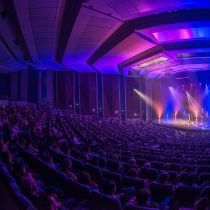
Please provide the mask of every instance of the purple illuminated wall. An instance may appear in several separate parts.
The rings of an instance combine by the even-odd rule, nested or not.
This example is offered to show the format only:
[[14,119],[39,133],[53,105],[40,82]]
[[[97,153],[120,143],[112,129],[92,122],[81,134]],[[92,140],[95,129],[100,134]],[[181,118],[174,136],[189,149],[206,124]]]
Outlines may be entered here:
[[96,92],[96,73],[91,73],[85,72],[87,73],[80,73],[80,113],[83,114],[87,114],[96,115],[97,113],[96,109],[97,105]]
[[73,109],[74,105],[74,96],[73,81],[73,73],[72,71],[68,71],[67,73],[66,71],[65,78],[65,93],[66,97],[65,102],[65,107],[68,108]]
[[54,80],[55,96],[55,103],[57,107],[66,109],[70,106],[74,107],[73,106],[74,97],[73,96],[73,72],[71,71],[58,71],[54,73]]
[[120,112],[119,107],[119,75],[105,75],[107,74],[103,75],[103,105],[104,115],[105,117],[114,116],[118,117]]
[[11,75],[11,85],[10,83],[11,89],[10,88],[11,92],[11,98],[15,100],[18,100],[19,98],[19,90],[20,92],[18,82],[19,76],[19,72],[12,72]]
[[126,77],[126,83],[125,87],[126,95],[126,112],[127,118],[132,118],[136,117],[134,116],[135,112],[138,116],[139,115],[140,109],[140,97],[134,92],[134,88],[138,90],[140,90],[140,78],[138,77]]

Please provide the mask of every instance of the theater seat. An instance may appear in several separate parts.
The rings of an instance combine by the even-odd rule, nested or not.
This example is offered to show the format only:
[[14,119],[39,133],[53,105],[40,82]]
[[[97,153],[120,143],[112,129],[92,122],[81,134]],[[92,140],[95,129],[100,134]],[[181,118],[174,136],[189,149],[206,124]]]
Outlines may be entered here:
[[143,179],[150,179],[148,180],[153,181],[157,179],[157,170],[156,169],[148,168],[141,168],[140,171],[140,178]]
[[177,172],[181,171],[181,167],[180,164],[171,163],[170,166],[169,170],[172,171],[177,171]]
[[124,179],[124,186],[127,187],[132,186],[136,188],[137,189],[141,189],[145,187],[145,181],[143,179],[128,177],[129,176],[125,176]]
[[83,161],[75,159],[76,158],[71,158],[73,168],[76,170],[82,170],[84,168],[84,164]]
[[120,174],[112,172],[107,170],[103,170],[102,173],[103,177],[107,179],[115,181],[115,182],[118,187],[121,187],[122,185],[122,176]]
[[112,196],[106,195],[102,193],[94,191],[93,191],[91,195],[90,204],[90,209],[93,210],[122,210],[121,204],[119,199]]
[[149,185],[150,191],[151,193],[154,201],[158,203],[159,203],[165,199],[165,198],[173,195],[173,186],[171,185],[162,184],[156,183],[152,183]]
[[192,206],[199,196],[200,190],[200,188],[198,187],[179,186],[178,186],[175,193],[174,200],[178,202],[182,206],[188,207],[192,207]]
[[174,185],[178,184],[177,183],[177,179],[178,175],[177,172],[173,171],[166,171],[169,175],[169,182],[173,184]]
[[202,197],[206,196],[209,200],[210,198],[210,186],[205,186],[207,187],[204,187],[200,194],[201,198]]
[[85,164],[84,169],[88,171],[89,172],[92,179],[98,181],[96,180],[100,180],[102,176],[102,173],[100,167],[91,165],[92,164]]
[[203,166],[205,165],[201,166],[200,165],[197,169],[197,173],[199,173],[199,174],[203,172],[205,172],[210,173],[210,166],[208,165]]
[[161,162],[155,161],[151,161],[151,167],[159,170],[163,170],[164,166],[165,165]]
[[108,169],[112,171],[117,172],[118,171],[120,167],[120,163],[118,161],[110,160],[111,159],[107,160],[107,169]]
[[198,179],[199,183],[199,184],[203,184],[202,183],[210,181],[210,173],[204,173],[206,172],[200,174]]

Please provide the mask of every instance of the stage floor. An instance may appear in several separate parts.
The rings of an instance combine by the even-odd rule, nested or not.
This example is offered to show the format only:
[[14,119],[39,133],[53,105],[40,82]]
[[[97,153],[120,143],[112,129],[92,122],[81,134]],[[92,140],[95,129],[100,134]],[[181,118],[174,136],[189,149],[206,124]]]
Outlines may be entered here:
[[194,121],[190,121],[190,123],[188,120],[182,119],[162,119],[155,121],[156,124],[165,125],[163,126],[173,127],[186,130],[209,130],[210,132],[210,122],[206,122],[202,121],[204,122],[197,121],[199,122]]

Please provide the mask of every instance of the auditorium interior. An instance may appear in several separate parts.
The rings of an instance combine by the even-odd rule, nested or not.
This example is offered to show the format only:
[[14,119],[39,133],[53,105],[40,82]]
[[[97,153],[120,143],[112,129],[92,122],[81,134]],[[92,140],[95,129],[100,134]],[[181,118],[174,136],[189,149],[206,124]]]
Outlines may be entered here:
[[0,0],[0,210],[210,210],[210,0]]

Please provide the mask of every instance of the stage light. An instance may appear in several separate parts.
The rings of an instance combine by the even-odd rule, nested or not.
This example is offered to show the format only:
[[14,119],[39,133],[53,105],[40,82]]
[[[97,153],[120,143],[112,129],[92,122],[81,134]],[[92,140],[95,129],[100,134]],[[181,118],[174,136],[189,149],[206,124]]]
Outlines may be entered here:
[[140,97],[141,98],[148,104],[148,105],[153,106],[152,100],[147,96],[142,93],[136,89],[135,88],[133,89]]
[[182,107],[183,96],[178,92],[178,90],[172,87],[169,88],[173,101],[174,111],[175,115],[177,115],[181,109]]
[[204,96],[208,95],[209,91],[209,89],[206,83],[205,87]]
[[200,114],[202,109],[198,102],[190,95],[188,91],[186,91],[186,93],[188,101],[190,111],[194,114],[195,118],[197,115],[197,118]]
[[158,117],[158,118],[162,118],[161,117],[163,113],[163,107],[159,104],[154,101],[150,98],[136,89],[134,88],[133,90],[139,95],[141,99],[145,101],[147,104],[148,105],[154,109],[155,110]]
[[132,67],[133,69],[137,70],[141,70],[141,69],[149,67],[155,65],[159,64],[168,60],[168,58],[166,57],[161,56],[156,58],[155,58],[151,60],[145,61],[147,62],[140,63]]

